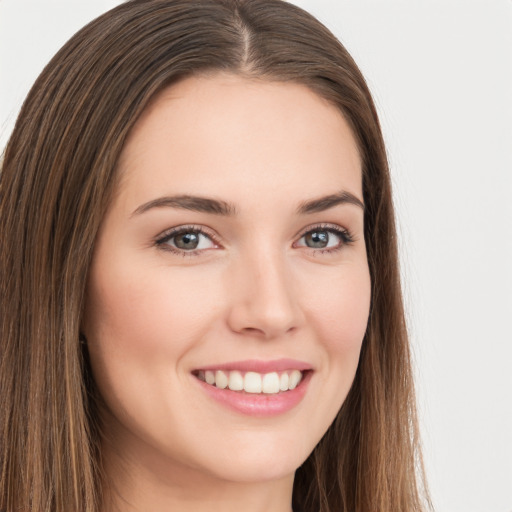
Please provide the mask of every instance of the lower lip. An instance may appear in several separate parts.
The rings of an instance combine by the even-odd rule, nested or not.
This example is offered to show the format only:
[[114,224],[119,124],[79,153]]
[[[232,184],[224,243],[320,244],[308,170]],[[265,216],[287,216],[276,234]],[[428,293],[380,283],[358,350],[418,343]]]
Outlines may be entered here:
[[240,391],[234,391],[227,389],[221,389],[206,383],[194,377],[203,390],[212,398],[219,403],[224,406],[239,413],[249,416],[260,417],[268,417],[280,415],[294,408],[301,401],[305,394],[310,380],[312,372],[308,371],[304,375],[302,380],[295,389],[274,394],[253,394]]

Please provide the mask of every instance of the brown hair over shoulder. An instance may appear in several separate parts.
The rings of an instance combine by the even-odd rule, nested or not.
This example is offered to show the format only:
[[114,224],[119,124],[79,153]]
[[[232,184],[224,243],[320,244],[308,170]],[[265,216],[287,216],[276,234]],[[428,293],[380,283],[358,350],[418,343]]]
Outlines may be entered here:
[[87,277],[97,232],[117,183],[116,164],[128,134],[143,110],[159,91],[186,76],[224,71],[260,80],[302,83],[339,108],[354,132],[363,162],[363,191],[365,206],[365,234],[372,285],[371,313],[354,383],[338,415],[317,447],[296,473],[292,502],[306,512],[422,512],[423,477],[408,340],[402,303],[393,208],[386,153],[376,111],[363,76],[343,46],[321,23],[299,8],[279,0],[131,0],[106,13],[78,32],[56,55],[41,74],[26,99],[5,151],[0,178],[0,401],[0,509],[57,512],[97,512],[101,497],[101,457],[94,385],[79,334]]

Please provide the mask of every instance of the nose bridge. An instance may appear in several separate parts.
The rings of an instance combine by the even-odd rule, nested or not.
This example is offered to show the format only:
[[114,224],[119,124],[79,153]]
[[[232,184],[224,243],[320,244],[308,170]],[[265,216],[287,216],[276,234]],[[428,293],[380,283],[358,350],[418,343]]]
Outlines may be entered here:
[[296,295],[294,294],[291,270],[287,262],[287,257],[284,250],[266,246],[240,259],[237,266],[235,279],[237,284],[232,304],[230,319],[231,326],[235,331],[257,333],[266,337],[275,337],[286,333],[299,326],[301,319],[301,313]]

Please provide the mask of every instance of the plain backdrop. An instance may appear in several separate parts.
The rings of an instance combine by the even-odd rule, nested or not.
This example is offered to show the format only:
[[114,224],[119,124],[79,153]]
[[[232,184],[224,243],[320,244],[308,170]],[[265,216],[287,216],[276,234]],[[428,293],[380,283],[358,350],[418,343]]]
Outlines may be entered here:
[[[356,59],[367,79],[378,107],[390,157],[399,225],[405,296],[415,360],[424,450],[432,495],[437,512],[512,512],[512,60],[512,0],[296,0],[297,4],[314,14],[336,34]],[[122,2],[111,0],[0,0],[0,148],[4,147],[25,94],[46,62],[75,31],[99,14]]]

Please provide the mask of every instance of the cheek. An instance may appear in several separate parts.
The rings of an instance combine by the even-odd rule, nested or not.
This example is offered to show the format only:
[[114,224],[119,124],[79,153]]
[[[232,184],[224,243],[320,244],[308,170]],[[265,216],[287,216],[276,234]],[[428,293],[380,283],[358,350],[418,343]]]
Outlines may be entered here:
[[[156,295],[157,290],[151,288],[147,281],[143,286],[137,275],[132,273],[125,275],[118,268],[107,275],[93,274],[90,282],[87,306],[86,324],[89,332],[89,344],[98,345],[103,352],[109,349],[116,352],[119,358],[128,351],[137,352],[146,356],[152,353],[151,348],[156,348],[165,334],[165,314],[166,306],[164,298]],[[155,336],[159,331],[161,336]]]
[[367,264],[347,265],[337,276],[332,276],[329,286],[323,293],[317,294],[314,301],[315,306],[314,323],[315,329],[323,349],[322,371],[319,375],[323,399],[319,407],[323,410],[318,416],[323,419],[318,429],[318,435],[321,437],[340,409],[352,385],[357,369],[363,340],[367,326],[370,306],[371,292],[371,283]]
[[185,356],[203,337],[209,322],[211,293],[192,293],[196,289],[190,282],[175,275],[168,279],[168,272],[159,267],[125,264],[117,258],[117,265],[104,265],[105,272],[100,268],[92,268],[89,284],[84,330],[87,340],[93,374],[99,390],[110,412],[124,425],[129,425],[132,431],[143,432],[146,428],[141,422],[139,415],[149,418],[154,425],[171,424],[171,417],[159,421],[158,410],[163,414],[162,404],[172,401],[174,408],[180,410],[180,397],[167,395],[165,390],[175,389],[180,385],[183,375],[175,370]]
[[156,265],[152,270],[148,265],[124,264],[119,258],[116,265],[103,265],[108,272],[93,267],[90,278],[85,320],[85,332],[91,351],[98,354],[97,360],[102,360],[102,366],[114,365],[118,367],[139,366],[143,363],[149,363],[156,368],[165,361],[177,360],[203,338],[214,320],[215,312],[219,305],[219,291],[213,292],[211,280],[200,278],[197,271],[193,279],[186,273],[170,271]]
[[[365,260],[360,263],[348,264],[332,272],[328,280],[317,274],[318,282],[325,286],[309,287],[309,297],[308,322],[319,348],[320,360],[314,389],[315,413],[308,421],[311,436],[308,440],[317,442],[325,433],[338,413],[350,390],[357,370],[362,343],[366,330],[370,306],[371,286],[369,273]],[[307,293],[308,289],[304,287],[302,292]],[[319,401],[318,396],[323,397]]]
[[313,297],[311,302],[314,307],[314,320],[317,331],[321,333],[321,338],[326,349],[332,354],[341,353],[354,354],[358,357],[360,348],[366,330],[370,306],[371,292],[371,283],[368,269],[366,265],[355,265],[346,268],[337,276],[332,276],[327,286]]

